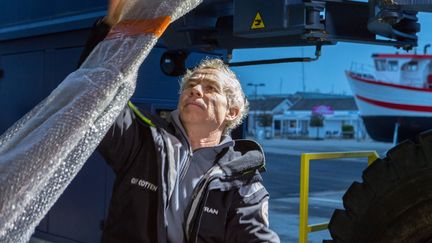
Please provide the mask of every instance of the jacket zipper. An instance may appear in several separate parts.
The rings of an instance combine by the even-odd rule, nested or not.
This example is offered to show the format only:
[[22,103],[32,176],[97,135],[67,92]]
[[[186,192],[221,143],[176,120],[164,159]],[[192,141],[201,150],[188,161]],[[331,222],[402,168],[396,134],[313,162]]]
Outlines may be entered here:
[[[200,207],[198,209],[196,218],[194,221],[193,227],[190,228],[189,236],[193,236],[190,238],[190,242],[194,242],[193,243],[197,242],[197,238],[198,234],[201,224],[201,220],[203,213],[203,208],[206,203],[207,202],[210,191],[208,190],[206,190],[205,194],[204,194],[199,203]],[[209,183],[214,179],[216,178],[213,178]]]
[[[200,206],[205,204],[202,204],[202,200],[204,200],[204,198],[207,198],[209,192],[208,192],[207,188],[213,180],[219,178],[221,174],[217,173],[212,175],[210,172],[209,177],[205,178],[205,176],[202,178],[206,180],[204,181],[203,181],[200,187],[195,188],[195,190],[192,196],[191,204],[193,205],[195,200],[199,200],[198,201],[196,205],[196,206]],[[193,228],[191,224],[192,224],[192,220],[188,222],[187,222],[186,223],[186,228],[187,240],[190,241],[191,239],[191,233],[192,235],[194,229]],[[193,213],[199,213],[198,217],[201,213],[202,208],[200,207],[195,207],[197,208],[190,207],[189,210],[189,214],[190,214],[193,209]],[[205,192],[205,193],[201,195],[198,199],[197,198],[199,195],[199,191],[201,191],[201,189],[206,191]],[[188,221],[188,220],[190,216],[192,217],[191,219],[195,217],[195,215],[190,215],[185,219]],[[193,221],[195,224],[198,223],[195,218]]]
[[188,139],[183,132],[181,128],[179,128],[177,124],[174,122],[173,122],[175,127],[177,127],[178,131],[178,132],[182,138],[181,144],[182,143],[183,145],[183,141],[186,143],[187,147],[187,155],[183,160],[180,166],[181,166],[180,171],[180,181],[182,181],[186,174],[190,165],[190,161],[192,157],[191,155],[192,153],[191,148],[189,144]]
[[189,151],[188,150],[188,154],[189,155],[185,156],[184,162],[182,162],[180,170],[180,181],[182,181],[183,180],[190,165],[190,163],[192,156],[191,156]]

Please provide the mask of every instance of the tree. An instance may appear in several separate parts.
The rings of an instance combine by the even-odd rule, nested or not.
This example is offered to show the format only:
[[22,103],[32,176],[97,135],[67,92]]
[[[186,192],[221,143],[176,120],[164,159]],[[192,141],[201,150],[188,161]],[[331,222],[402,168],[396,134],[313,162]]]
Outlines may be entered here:
[[319,139],[319,128],[324,126],[324,116],[318,113],[312,113],[309,124],[310,127],[316,127],[317,129],[316,139]]

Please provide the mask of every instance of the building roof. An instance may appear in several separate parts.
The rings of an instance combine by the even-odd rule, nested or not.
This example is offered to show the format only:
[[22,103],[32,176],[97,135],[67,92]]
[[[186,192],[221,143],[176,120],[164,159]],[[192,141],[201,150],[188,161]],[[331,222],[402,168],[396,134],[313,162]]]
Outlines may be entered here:
[[358,110],[357,106],[353,97],[348,95],[334,94],[329,94],[313,92],[297,92],[294,94],[264,95],[261,95],[257,97],[249,97],[250,109],[252,111],[272,111],[286,99],[292,106],[287,110],[312,110],[313,107],[322,105],[325,106],[330,106],[334,110]]
[[276,97],[269,97],[271,98],[267,98],[255,99],[249,100],[250,108],[250,110],[271,111],[275,108],[285,100],[288,98]]
[[304,98],[297,102],[291,107],[288,109],[292,111],[299,110],[306,110],[311,111],[314,107],[319,106],[328,106],[332,108],[334,110],[358,110],[357,106],[353,97],[341,97],[337,98],[333,97],[335,98]]
[[319,98],[331,98],[329,99],[338,98],[352,98],[352,96],[343,94],[322,93],[316,92],[303,92],[299,91],[294,94],[296,96],[308,99]]

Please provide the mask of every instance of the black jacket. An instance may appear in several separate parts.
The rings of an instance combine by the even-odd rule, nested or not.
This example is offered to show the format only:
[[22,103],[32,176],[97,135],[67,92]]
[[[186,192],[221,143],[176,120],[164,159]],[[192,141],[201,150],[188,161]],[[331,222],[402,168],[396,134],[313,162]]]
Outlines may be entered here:
[[[150,119],[155,123],[150,125],[141,118],[142,114],[128,106],[124,109],[99,146],[98,150],[116,173],[116,177],[108,217],[104,224],[102,242],[167,242],[167,224],[165,214],[174,185],[178,182],[175,175],[187,169],[188,160],[183,163],[175,163],[173,147],[182,149],[184,153],[190,153],[189,149],[184,143],[184,139],[172,123],[165,123]],[[279,242],[277,235],[268,229],[267,209],[268,205],[268,193],[261,183],[262,179],[258,171],[264,169],[264,158],[261,148],[257,143],[247,140],[236,140],[235,145],[224,149],[217,157],[214,165],[197,185],[185,216],[185,237],[188,242]],[[100,21],[95,26],[85,52],[92,49],[108,30]]]

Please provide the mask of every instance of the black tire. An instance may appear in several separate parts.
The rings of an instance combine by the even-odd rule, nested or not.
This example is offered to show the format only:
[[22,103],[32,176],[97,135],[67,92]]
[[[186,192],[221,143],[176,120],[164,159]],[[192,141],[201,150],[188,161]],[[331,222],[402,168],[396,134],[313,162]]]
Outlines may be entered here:
[[387,152],[387,157],[383,159],[378,159],[364,171],[362,177],[363,183],[354,182],[343,196],[343,202],[345,210],[335,210],[329,224],[329,230],[334,242],[353,242],[370,243],[377,242],[381,243],[394,242],[432,242],[432,130],[419,135],[416,143],[408,140],[396,146]]

